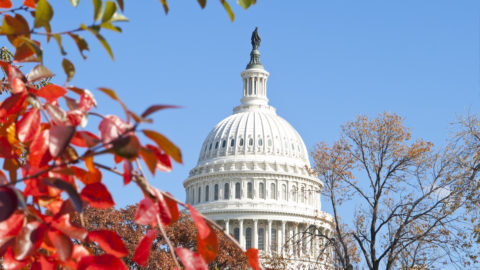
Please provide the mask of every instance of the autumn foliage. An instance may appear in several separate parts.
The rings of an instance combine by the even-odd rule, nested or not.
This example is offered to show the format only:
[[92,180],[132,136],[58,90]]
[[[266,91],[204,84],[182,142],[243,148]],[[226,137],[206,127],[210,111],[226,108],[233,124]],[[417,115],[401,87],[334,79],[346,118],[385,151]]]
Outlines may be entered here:
[[[74,65],[65,57],[62,62],[67,78],[64,85],[47,82],[55,75],[42,63],[44,56],[40,41],[34,40],[33,36],[42,36],[56,41],[63,55],[62,37],[72,38],[82,56],[90,48],[80,33],[90,33],[102,44],[113,59],[111,47],[100,33],[104,29],[121,32],[116,23],[128,20],[121,13],[123,9],[123,1],[93,1],[94,13],[94,24],[63,32],[53,32],[50,22],[54,14],[54,9],[47,0],[27,0],[14,9],[10,0],[1,0],[0,13],[3,17],[0,34],[8,40],[15,51],[13,59],[0,61],[1,68],[5,75],[2,81],[2,89],[6,89],[0,107],[0,158],[3,164],[0,174],[0,255],[4,269],[127,269],[125,262],[128,255],[139,266],[147,265],[152,248],[159,234],[167,245],[161,251],[167,251],[176,269],[208,269],[208,264],[217,258],[219,245],[218,234],[220,227],[197,212],[194,208],[179,201],[170,194],[152,187],[148,182],[142,169],[144,165],[153,175],[158,171],[164,172],[172,170],[172,160],[182,164],[181,150],[165,136],[154,130],[142,128],[153,121],[149,117],[155,112],[176,107],[167,105],[152,105],[140,114],[131,111],[111,89],[99,88],[97,93],[104,94],[120,104],[126,117],[110,114],[105,115],[96,111],[97,103],[95,95],[89,90],[67,84],[75,74]],[[102,180],[105,170],[117,174],[121,184],[141,189],[145,197],[138,205],[133,221],[140,226],[148,226],[149,230],[145,231],[131,255],[118,231],[102,228],[86,230],[84,222],[72,223],[73,216],[79,216],[82,221],[85,208],[108,209],[115,206],[114,197]],[[196,245],[187,247],[173,246],[166,232],[180,219],[179,204],[188,210],[196,229]],[[246,253],[253,268],[259,269],[255,251]],[[25,75],[19,64],[26,62],[38,63]],[[100,117],[100,124],[95,128],[88,125],[90,117]],[[101,155],[110,157],[111,162],[107,164],[101,163],[96,158]],[[145,135],[146,141],[140,139],[138,133]],[[233,243],[237,244],[230,235],[226,235]],[[80,1],[71,1],[75,7]],[[89,248],[93,244],[97,249]]]

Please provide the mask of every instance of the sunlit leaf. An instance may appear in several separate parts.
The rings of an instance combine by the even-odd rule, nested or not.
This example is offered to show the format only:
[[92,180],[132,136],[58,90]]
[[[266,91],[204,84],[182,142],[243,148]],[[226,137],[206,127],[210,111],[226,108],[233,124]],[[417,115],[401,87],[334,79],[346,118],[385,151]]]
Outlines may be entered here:
[[60,97],[64,96],[67,92],[63,87],[53,84],[49,84],[45,86],[44,86],[38,91],[36,93],[37,96],[47,99],[45,100],[50,103],[55,101]]
[[157,159],[155,154],[152,150],[147,148],[141,147],[139,153],[142,158],[147,166],[147,167],[152,174],[153,175],[155,175],[155,171],[157,163]]
[[73,244],[69,237],[66,236],[66,235],[59,231],[55,230],[50,230],[47,234],[50,241],[56,250],[57,253],[59,257],[62,261],[66,261],[67,260],[71,257],[73,249]]
[[17,130],[16,128],[18,138],[22,142],[28,142],[32,141],[40,129],[40,124],[41,118],[40,111],[37,109],[32,109],[24,114],[22,118],[17,122]]
[[199,235],[202,239],[206,239],[212,231],[210,227],[205,221],[195,208],[190,205],[187,205],[187,207],[190,212],[190,214],[198,230]]
[[127,22],[130,20],[127,17],[120,13],[116,12],[117,13],[114,13],[110,21],[113,22]]
[[146,136],[155,142],[165,153],[173,158],[176,162],[181,163],[182,163],[182,155],[180,149],[175,145],[167,138],[161,134],[155,131],[151,130],[142,130],[145,135]]
[[86,42],[84,38],[79,35],[71,33],[68,33],[69,36],[73,39],[76,44],[83,59],[86,59],[86,54],[85,56],[84,51],[89,51],[89,47],[87,42]]
[[48,68],[43,65],[39,64],[40,65],[36,65],[26,76],[26,77],[29,82],[33,82],[44,79],[53,77],[55,74],[51,72]]
[[[7,14],[5,14],[3,20],[0,33],[2,34],[9,35],[16,35],[14,36],[22,35],[28,37],[30,36],[30,31],[28,23],[25,19],[24,17],[19,14],[15,14],[15,18]],[[14,44],[13,40],[9,40]]]
[[14,114],[18,112],[24,105],[25,101],[28,96],[29,95],[25,92],[21,92],[12,95],[3,101],[0,105],[0,119],[8,115]]
[[70,4],[71,3],[73,7],[77,7],[80,1],[81,0],[70,0]]
[[87,237],[89,241],[95,242],[106,252],[120,258],[128,255],[128,251],[125,246],[122,240],[117,233],[109,230],[95,230],[97,231],[92,231],[88,233],[88,237]]
[[153,202],[150,198],[145,198],[139,202],[137,207],[136,214],[134,219],[135,223],[142,225],[152,225],[156,224],[156,216],[158,212],[158,205]]
[[34,251],[38,249],[43,241],[44,234],[47,226],[37,221],[31,221],[26,225],[22,228],[18,235],[17,235],[14,247],[14,255],[16,260],[22,260],[26,258],[31,255]]
[[53,36],[57,43],[59,47],[60,51],[62,55],[66,55],[67,54],[63,47],[62,43],[62,39],[60,34],[57,34],[53,35]]
[[125,263],[121,259],[114,256],[110,254],[102,254],[104,255],[92,256],[86,256],[82,257],[77,266],[77,270],[88,270],[92,269],[97,270],[127,270]]
[[255,3],[251,0],[237,0],[238,3],[242,8],[247,9],[253,4]]
[[160,218],[161,221],[164,226],[166,226],[176,222],[178,220],[179,216],[178,206],[177,203],[168,197],[163,195],[158,189],[154,189],[154,192],[156,197],[159,210]]
[[94,134],[88,131],[77,131],[71,141],[71,144],[80,147],[92,147],[96,145],[100,142],[100,139]]
[[177,248],[176,247],[175,252],[180,259],[182,263],[185,268],[185,270],[208,270],[208,266],[204,260],[201,255],[186,248]]
[[218,251],[218,240],[216,235],[214,231],[212,230],[208,236],[206,238],[202,239],[198,233],[197,238],[197,249],[200,255],[204,258],[207,263],[213,262],[215,259],[217,255]]
[[12,6],[12,2],[9,0],[0,0],[0,8],[11,8]]
[[53,15],[53,10],[49,3],[45,0],[38,0],[36,9],[35,14],[34,27],[37,28],[44,26],[48,26],[51,19],[52,19]]
[[9,236],[13,236],[17,235],[22,228],[25,217],[22,213],[16,213],[11,215],[8,219],[1,222],[0,223],[0,238],[8,237]]
[[148,144],[147,143],[146,148],[150,150],[155,154],[156,160],[156,168],[161,171],[164,172],[169,172],[172,170],[172,166],[170,158],[167,154],[163,153],[156,147],[152,145]]
[[82,29],[84,29],[88,31],[93,34],[102,45],[105,49],[113,61],[114,59],[114,57],[113,52],[110,46],[106,40],[103,36],[99,34],[98,30],[92,27],[88,27],[84,25],[81,25]]
[[102,0],[92,0],[94,8],[94,13],[93,15],[94,21],[98,21],[100,18],[102,14]]
[[126,160],[124,160],[123,169],[124,170],[123,173],[124,185],[128,185],[130,182],[132,178],[132,165],[130,161]]
[[230,6],[226,0],[220,0],[220,1],[224,7],[224,8],[227,12],[229,16],[231,21],[233,22],[234,20],[234,14]]
[[114,115],[108,115],[104,117],[104,119],[100,122],[99,127],[100,135],[104,143],[109,143],[116,139],[120,136],[124,134],[133,127],[131,124],[127,123],[118,117]]
[[75,68],[72,62],[65,58],[62,61],[62,66],[66,75],[67,75],[66,83],[70,81],[74,76],[75,72]]
[[28,161],[30,166],[37,167],[43,167],[51,160],[51,156],[48,150],[49,130],[44,130],[39,132],[32,142],[30,146],[30,152]]
[[115,204],[112,197],[110,193],[103,183],[97,182],[98,183],[87,184],[83,189],[80,194],[81,198],[89,203],[92,207],[97,208],[109,208],[114,206]]
[[107,1],[105,4],[105,7],[104,12],[102,18],[102,23],[104,23],[110,21],[113,15],[116,11],[117,10],[117,6],[115,2],[111,1]]
[[70,214],[65,214],[56,219],[51,223],[52,227],[53,227],[62,232],[70,237],[81,241],[85,240],[88,234],[88,232],[85,228],[75,225],[71,224],[70,219]]
[[148,262],[153,241],[156,239],[157,231],[154,229],[149,229],[146,234],[139,243],[135,251],[134,255],[132,259],[141,266],[146,266]]

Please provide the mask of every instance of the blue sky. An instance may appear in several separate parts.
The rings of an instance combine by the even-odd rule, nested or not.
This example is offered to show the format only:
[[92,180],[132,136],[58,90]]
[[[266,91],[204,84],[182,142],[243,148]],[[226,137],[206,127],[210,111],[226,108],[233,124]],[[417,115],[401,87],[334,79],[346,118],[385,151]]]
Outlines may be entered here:
[[[480,2],[431,0],[419,1],[343,1],[278,1],[260,0],[246,12],[231,0],[236,17],[232,24],[218,1],[209,1],[202,11],[196,1],[170,1],[170,13],[166,16],[158,0],[126,1],[126,15],[132,21],[122,25],[123,34],[105,33],[114,51],[116,61],[111,61],[99,43],[91,37],[87,38],[91,48],[86,61],[82,60],[70,39],[63,42],[76,66],[77,73],[71,84],[91,89],[101,105],[99,112],[122,114],[119,106],[94,89],[101,86],[113,88],[130,108],[139,113],[152,104],[176,104],[183,108],[156,113],[153,128],[165,134],[183,150],[184,165],[175,165],[172,173],[160,173],[150,179],[154,185],[184,199],[183,181],[196,164],[201,145],[209,132],[219,121],[231,114],[233,107],[239,104],[242,84],[240,74],[249,60],[251,31],[258,25],[262,41],[260,49],[262,62],[271,75],[268,82],[268,97],[278,113],[293,125],[302,136],[309,150],[319,141],[332,142],[337,139],[341,125],[361,114],[372,116],[385,111],[394,112],[404,117],[414,136],[442,145],[452,132],[450,125],[456,118],[469,112],[477,114],[480,108],[479,68]],[[77,9],[73,9],[67,1],[54,1],[57,6],[53,24],[56,30],[66,30],[92,20],[91,1],[82,1]],[[123,187],[121,178],[107,175],[105,180],[113,191],[115,200],[119,206],[138,202],[142,195],[134,186]],[[46,48],[46,64],[58,74],[56,82],[61,83],[64,77],[56,44],[52,41]],[[90,124],[96,125],[97,121],[92,118]]]

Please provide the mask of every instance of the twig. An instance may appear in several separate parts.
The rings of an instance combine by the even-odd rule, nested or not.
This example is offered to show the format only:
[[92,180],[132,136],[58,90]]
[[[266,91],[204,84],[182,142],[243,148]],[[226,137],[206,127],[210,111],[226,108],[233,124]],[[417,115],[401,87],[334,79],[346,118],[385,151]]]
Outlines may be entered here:
[[173,258],[176,265],[180,270],[181,268],[181,267],[176,257],[173,246],[170,241],[165,231],[160,219],[159,214],[156,214],[157,224],[161,232],[163,237],[167,243],[168,246],[172,257]]

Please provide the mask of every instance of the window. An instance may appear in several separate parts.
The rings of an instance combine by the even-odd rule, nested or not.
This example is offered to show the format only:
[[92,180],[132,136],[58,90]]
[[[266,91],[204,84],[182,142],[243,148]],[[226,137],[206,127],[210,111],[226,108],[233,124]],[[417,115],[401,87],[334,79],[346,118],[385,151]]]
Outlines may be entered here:
[[234,237],[239,243],[240,241],[239,236],[240,238],[240,232],[239,228],[234,228]]
[[239,144],[241,146],[243,146],[244,142],[243,138],[241,138]]
[[219,144],[218,140],[215,144],[215,149],[218,149]]
[[249,140],[249,145],[252,146],[253,146],[253,140],[251,137]]
[[273,228],[271,230],[271,249],[272,251],[276,251],[277,249],[277,230]]
[[253,186],[251,182],[250,181],[247,185],[247,196],[249,199],[253,199]]
[[224,199],[229,199],[230,195],[229,188],[230,187],[229,183],[225,183],[224,188]]
[[268,146],[271,147],[272,146],[272,142],[270,138],[268,141]]
[[210,143],[209,148],[210,151],[212,148],[212,143]]
[[237,182],[235,185],[235,197],[236,199],[240,199],[241,197],[241,187],[240,183]]
[[274,183],[271,183],[270,194],[270,199],[276,199],[276,187]]
[[282,200],[287,200],[287,191],[286,186],[284,183],[282,186]]
[[259,198],[264,199],[265,199],[265,192],[264,183],[259,183]]
[[235,143],[235,140],[233,139],[231,139],[230,146],[233,147],[234,147]]
[[248,227],[247,229],[246,227],[246,234],[245,232],[246,242],[246,249],[248,249],[252,247],[252,229]]
[[297,188],[296,186],[292,186],[292,197],[293,201],[295,201],[296,203],[297,199]]
[[265,250],[265,241],[264,228],[258,228],[258,249],[261,250]]
[[208,202],[209,200],[209,186],[207,185],[205,189],[205,201]]
[[225,148],[226,144],[226,140],[223,140],[222,143],[222,148]]
[[214,187],[214,199],[215,201],[218,200],[218,195],[219,189],[218,184],[215,184]]
[[263,142],[264,141],[260,138],[259,140],[258,138],[258,145],[261,146],[262,146]]
[[201,199],[201,187],[199,187],[198,190],[198,201],[196,202],[200,203]]

